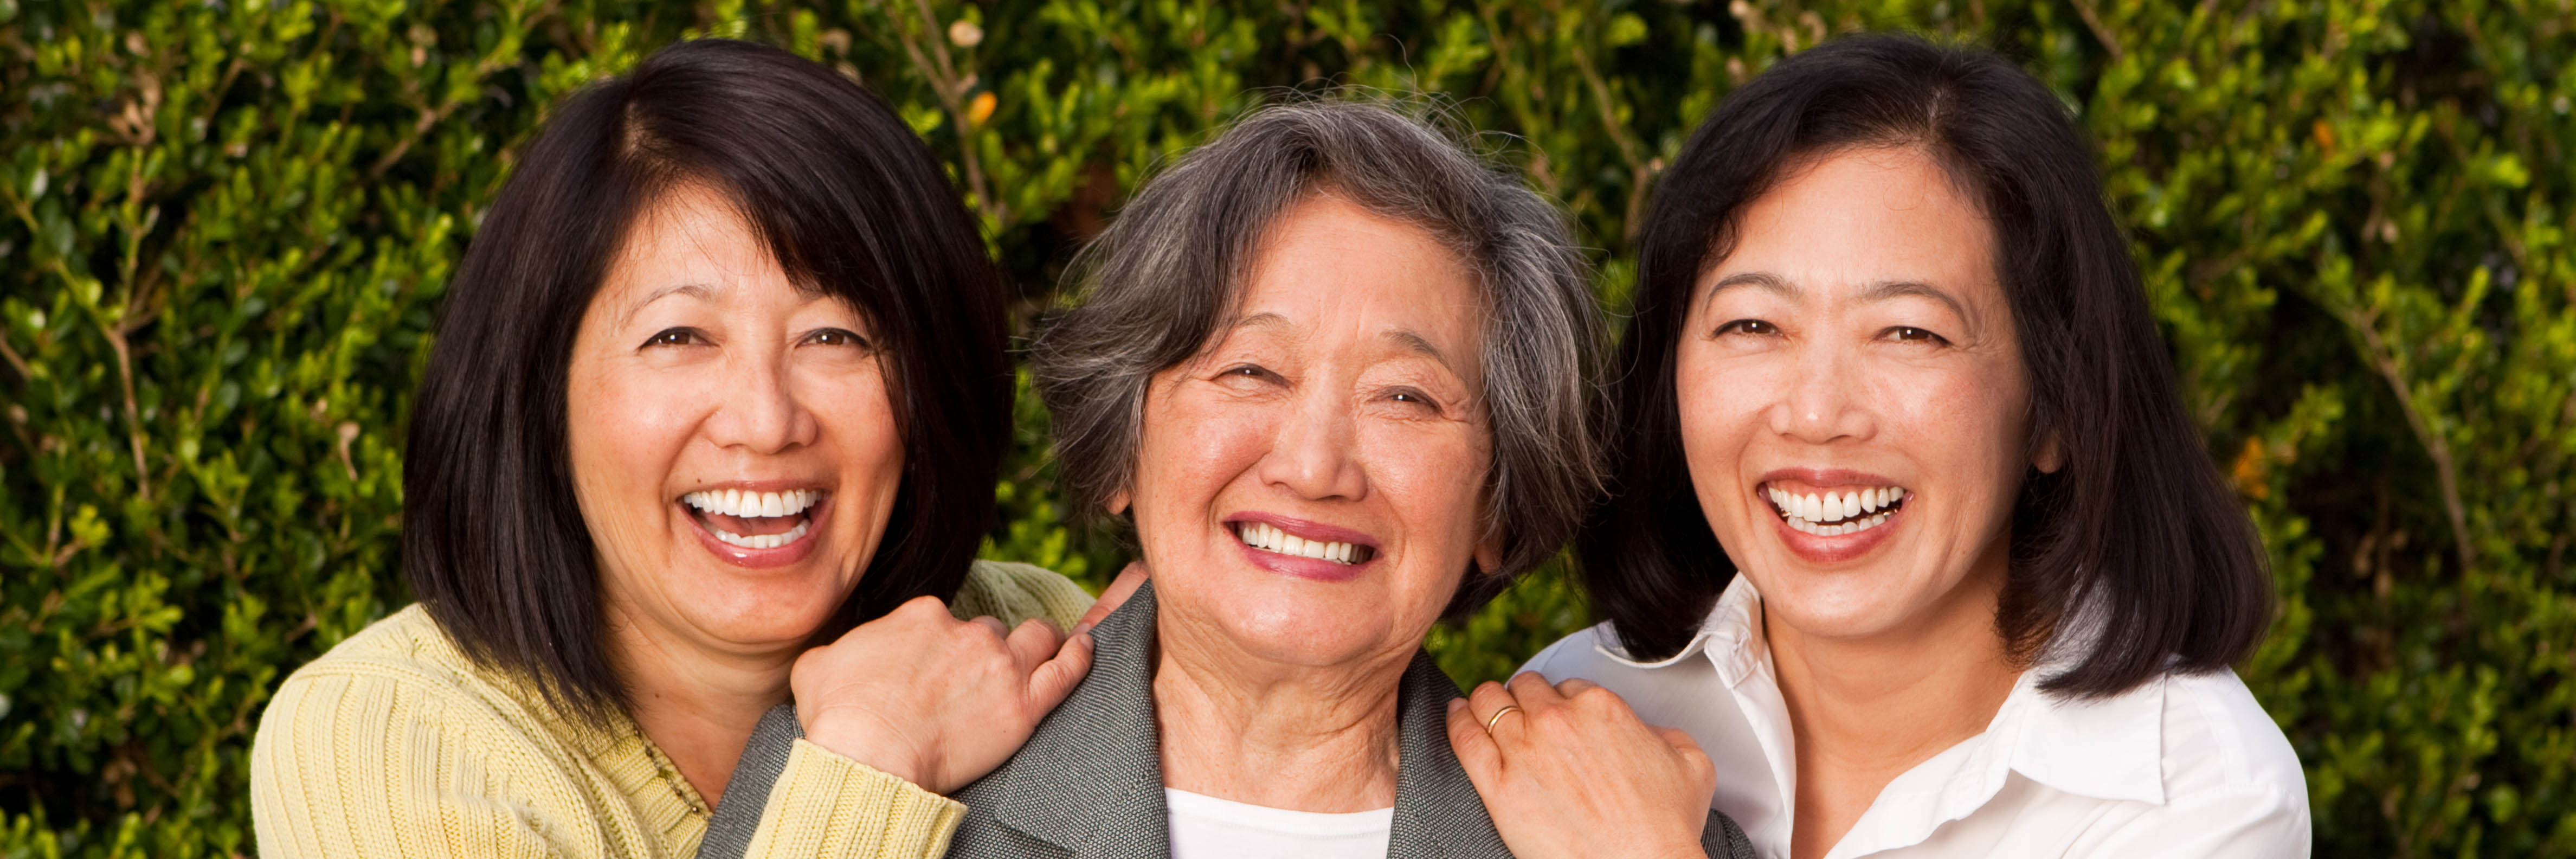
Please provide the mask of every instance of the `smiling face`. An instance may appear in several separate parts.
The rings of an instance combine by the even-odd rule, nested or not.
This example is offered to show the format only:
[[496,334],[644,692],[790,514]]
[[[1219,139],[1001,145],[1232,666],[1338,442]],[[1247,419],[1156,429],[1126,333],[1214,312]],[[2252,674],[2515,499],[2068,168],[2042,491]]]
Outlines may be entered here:
[[2028,468],[2055,469],[2052,453],[2026,454],[2029,391],[2009,308],[1997,277],[1994,233],[1978,206],[1961,196],[1940,165],[1916,148],[1879,148],[1837,153],[1799,171],[1744,209],[1735,247],[1699,281],[1675,365],[1685,452],[1697,496],[1720,544],[1761,593],[1768,623],[1796,634],[1843,639],[1902,634],[1936,625],[1990,629],[2008,558],[2013,504]]
[[578,329],[569,372],[568,435],[576,497],[593,539],[611,625],[624,647],[689,647],[706,653],[773,654],[796,649],[850,593],[882,537],[900,481],[904,452],[880,358],[865,320],[846,302],[796,288],[723,196],[700,186],[683,186],[667,193],[640,216]]
[[1481,494],[1492,454],[1481,404],[1481,303],[1461,261],[1420,228],[1383,218],[1324,192],[1285,212],[1268,234],[1232,321],[1195,357],[1149,382],[1131,500],[1143,552],[1153,574],[1165,640],[1217,641],[1243,656],[1283,665],[1321,667],[1408,657],[1451,599],[1478,548]]

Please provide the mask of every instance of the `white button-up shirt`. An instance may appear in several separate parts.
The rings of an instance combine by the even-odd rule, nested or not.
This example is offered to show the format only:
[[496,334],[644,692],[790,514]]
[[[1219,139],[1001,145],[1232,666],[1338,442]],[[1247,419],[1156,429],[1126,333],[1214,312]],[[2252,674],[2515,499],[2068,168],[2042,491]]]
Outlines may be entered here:
[[[1966,857],[2308,857],[2311,847],[2310,818],[2302,768],[2278,727],[2233,673],[2170,674],[2107,700],[2071,701],[2040,693],[2035,684],[2048,673],[2045,666],[2025,672],[1984,732],[1943,751],[1893,779],[1829,853],[1826,859]],[[1671,659],[1643,663],[1626,659],[1602,626],[1579,632],[1549,647],[1524,666],[1556,683],[1580,676],[1620,694],[1646,723],[1681,729],[1696,740],[1715,763],[1720,781],[1711,806],[1737,820],[1764,859],[1789,857],[1796,778],[1792,729],[1759,619],[1760,597],[1748,580],[1738,575],[1692,642]]]

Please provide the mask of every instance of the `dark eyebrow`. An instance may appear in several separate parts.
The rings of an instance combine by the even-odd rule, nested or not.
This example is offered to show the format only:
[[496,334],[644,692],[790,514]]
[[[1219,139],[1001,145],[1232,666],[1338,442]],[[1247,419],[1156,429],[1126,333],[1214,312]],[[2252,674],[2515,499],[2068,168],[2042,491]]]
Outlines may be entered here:
[[1874,302],[1909,296],[1923,297],[1937,301],[1947,306],[1960,320],[1967,320],[1969,316],[1962,303],[1945,291],[1926,283],[1915,281],[1881,281],[1870,285],[1860,296],[1863,301]]
[[1713,297],[1719,293],[1732,288],[1750,286],[1781,294],[1785,297],[1793,296],[1801,290],[1785,279],[1768,272],[1755,271],[1732,274],[1720,280],[1709,289],[1709,297]]
[[660,288],[624,308],[618,318],[617,328],[622,328],[632,321],[633,317],[645,307],[660,299],[673,294],[682,294],[703,300],[710,300],[713,293],[720,288],[698,283],[684,283]]

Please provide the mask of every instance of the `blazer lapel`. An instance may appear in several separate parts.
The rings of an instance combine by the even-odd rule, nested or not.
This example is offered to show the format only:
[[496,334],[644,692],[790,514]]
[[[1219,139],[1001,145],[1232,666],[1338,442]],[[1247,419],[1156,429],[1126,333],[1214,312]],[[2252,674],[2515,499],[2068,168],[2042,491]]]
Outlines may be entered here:
[[[1095,647],[1092,671],[1063,704],[1039,724],[1028,744],[1000,769],[954,795],[970,809],[956,839],[962,848],[984,841],[969,829],[995,824],[1058,847],[1073,857],[1108,859],[1168,856],[1168,820],[1159,765],[1159,738],[1151,682],[1156,603],[1150,581],[1092,631]],[[972,849],[951,856],[984,855]]]
[[1439,859],[1443,857],[1510,857],[1481,800],[1453,753],[1446,727],[1448,701],[1461,696],[1458,688],[1427,651],[1420,651],[1409,664],[1399,689],[1399,774],[1389,854],[1394,859]]

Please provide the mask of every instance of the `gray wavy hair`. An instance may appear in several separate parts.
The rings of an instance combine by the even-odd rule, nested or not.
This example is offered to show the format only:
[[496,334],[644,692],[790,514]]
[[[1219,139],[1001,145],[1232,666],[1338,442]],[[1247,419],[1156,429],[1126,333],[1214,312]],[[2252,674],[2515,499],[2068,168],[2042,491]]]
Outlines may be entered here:
[[1453,619],[1480,606],[1517,577],[1553,557],[1578,526],[1604,484],[1600,385],[1606,338],[1583,260],[1558,209],[1430,124],[1383,102],[1338,98],[1263,107],[1151,178],[1105,233],[1078,255],[1067,280],[1076,286],[1070,307],[1040,329],[1031,346],[1036,387],[1053,416],[1059,472],[1078,516],[1100,517],[1116,494],[1132,488],[1147,390],[1153,376],[1190,360],[1230,324],[1262,240],[1273,222],[1295,204],[1325,189],[1381,216],[1415,225],[1459,255],[1485,299],[1482,403],[1493,440],[1482,526],[1503,541],[1501,568],[1469,576],[1449,608]]

